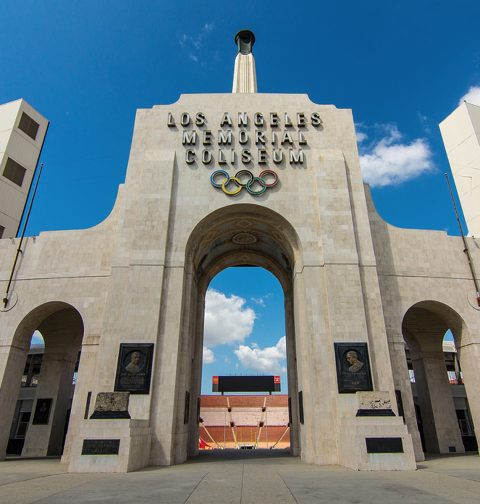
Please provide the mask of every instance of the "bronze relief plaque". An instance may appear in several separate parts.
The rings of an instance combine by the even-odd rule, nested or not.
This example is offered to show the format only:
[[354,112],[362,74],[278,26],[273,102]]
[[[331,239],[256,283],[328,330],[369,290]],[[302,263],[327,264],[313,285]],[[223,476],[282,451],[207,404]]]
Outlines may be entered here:
[[334,343],[338,387],[339,393],[354,393],[358,391],[369,391],[373,390],[368,352],[367,343]]
[[123,392],[129,392],[132,394],[149,394],[152,366],[154,343],[121,343],[119,353],[114,391]]

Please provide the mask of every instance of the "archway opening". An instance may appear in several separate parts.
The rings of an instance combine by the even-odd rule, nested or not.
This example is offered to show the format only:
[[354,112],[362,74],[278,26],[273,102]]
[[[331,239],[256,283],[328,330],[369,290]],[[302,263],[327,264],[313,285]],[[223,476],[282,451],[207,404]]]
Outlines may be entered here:
[[465,340],[465,326],[459,315],[449,307],[441,303],[432,301],[424,301],[411,307],[405,315],[402,326],[406,347],[406,355],[418,428],[424,452],[434,454],[460,453],[478,450],[468,398],[463,376],[459,349],[462,345],[462,336]]
[[83,321],[77,310],[67,303],[51,302],[36,308],[25,317],[18,327],[13,339],[14,350],[9,357],[6,370],[10,390],[1,391],[11,396],[9,410],[2,413],[2,423],[7,424],[10,418],[8,441],[6,448],[6,455],[28,457],[61,456],[64,449],[80,356],[81,345],[83,334]]
[[290,418],[289,430],[285,435],[290,434],[290,454],[299,455],[299,404],[295,350],[294,295],[293,282],[296,269],[301,269],[299,242],[295,230],[281,215],[267,208],[248,204],[237,204],[217,210],[202,220],[191,233],[186,250],[186,273],[183,287],[184,293],[182,311],[183,315],[182,366],[185,372],[177,382],[177,441],[174,448],[176,462],[182,462],[189,456],[199,455],[201,384],[204,338],[205,303],[210,283],[219,273],[233,267],[245,272],[247,267],[263,268],[275,277],[283,292],[285,312],[285,333],[278,336],[276,343],[284,336],[288,358],[288,391]]
[[290,429],[288,383],[288,366],[285,321],[285,301],[282,287],[274,275],[263,268],[247,266],[227,268],[214,277],[207,289],[205,303],[202,380],[199,426],[199,451],[238,450],[267,451],[276,456],[290,452]]

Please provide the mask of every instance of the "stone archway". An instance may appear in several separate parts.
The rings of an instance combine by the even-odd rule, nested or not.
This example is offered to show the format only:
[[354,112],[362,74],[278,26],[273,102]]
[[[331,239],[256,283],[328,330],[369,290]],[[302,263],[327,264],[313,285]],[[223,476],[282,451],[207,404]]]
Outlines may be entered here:
[[[198,454],[198,438],[197,403],[200,393],[202,363],[203,325],[206,290],[212,278],[226,267],[247,265],[263,267],[276,276],[283,288],[285,303],[288,379],[289,395],[292,407],[291,450],[292,455],[299,455],[301,450],[299,438],[298,387],[297,381],[293,283],[295,268],[299,267],[300,257],[300,247],[298,237],[292,227],[283,217],[269,209],[252,205],[243,204],[224,208],[211,214],[202,220],[191,233],[186,250],[186,272],[184,286],[182,345],[183,362],[179,365],[182,371],[177,382],[177,402],[176,427],[181,434],[174,448],[176,462],[184,461],[188,455]],[[186,420],[185,409],[189,407],[190,412]],[[189,399],[189,405],[185,405],[185,393]]]
[[[30,311],[19,324],[12,339],[7,358],[0,396],[0,423],[1,427],[0,442],[1,453],[4,456],[16,403],[20,388],[22,373],[24,369],[33,333],[38,329],[44,338],[45,346],[40,374],[34,396],[33,406],[21,456],[37,457],[62,454],[69,409],[73,392],[72,379],[83,336],[84,327],[81,315],[72,305],[63,302],[53,301],[42,304]],[[41,415],[35,419],[37,409]]]
[[[443,348],[443,340],[446,332],[449,328],[453,334],[460,361],[465,357],[466,390],[470,405],[476,403],[472,388],[468,386],[468,378],[472,373],[470,362],[467,363],[468,345],[461,349],[469,339],[468,331],[465,323],[457,312],[443,303],[429,300],[419,302],[408,309],[404,316],[402,324],[402,331],[410,353],[415,379],[415,386],[417,397],[417,402],[416,406],[421,419],[422,431],[426,452],[435,453],[464,452],[465,450],[457,419],[456,411],[445,363]],[[475,366],[478,373],[478,362]]]

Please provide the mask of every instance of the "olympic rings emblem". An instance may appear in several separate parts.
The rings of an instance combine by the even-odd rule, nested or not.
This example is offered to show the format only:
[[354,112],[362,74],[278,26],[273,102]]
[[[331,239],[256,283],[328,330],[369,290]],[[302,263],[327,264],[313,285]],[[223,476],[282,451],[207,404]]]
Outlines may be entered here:
[[275,187],[279,182],[278,176],[273,170],[265,170],[260,173],[258,177],[254,176],[252,172],[243,168],[232,177],[224,170],[218,170],[212,173],[210,179],[212,186],[223,191],[226,195],[233,196],[239,194],[244,187],[251,196],[259,196],[265,193],[268,188]]

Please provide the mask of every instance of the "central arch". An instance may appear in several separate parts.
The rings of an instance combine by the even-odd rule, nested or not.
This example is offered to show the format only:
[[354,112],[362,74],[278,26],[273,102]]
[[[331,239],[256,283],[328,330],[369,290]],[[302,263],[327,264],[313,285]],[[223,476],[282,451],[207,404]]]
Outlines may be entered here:
[[246,204],[236,204],[213,212],[199,222],[190,235],[186,249],[185,276],[183,289],[182,324],[182,344],[176,394],[177,411],[175,417],[177,435],[174,450],[174,458],[177,463],[198,453],[198,417],[201,382],[204,315],[206,290],[213,277],[225,268],[236,266],[257,266],[262,267],[274,274],[282,286],[284,294],[289,398],[291,405],[290,447],[292,455],[300,455],[298,388],[295,335],[293,281],[295,271],[301,267],[301,252],[299,238],[290,223],[277,213],[261,206]]

